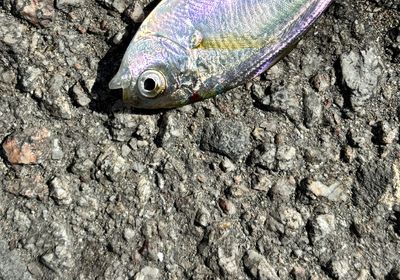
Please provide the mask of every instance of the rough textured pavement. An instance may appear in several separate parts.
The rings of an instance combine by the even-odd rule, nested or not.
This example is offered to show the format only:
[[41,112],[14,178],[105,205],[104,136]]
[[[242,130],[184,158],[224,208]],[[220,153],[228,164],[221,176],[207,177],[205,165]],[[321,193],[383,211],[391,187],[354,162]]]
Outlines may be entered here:
[[291,54],[258,79],[211,100],[174,110],[145,112],[123,107],[120,92],[107,90],[107,83],[116,72],[126,47],[143,18],[157,4],[153,1],[115,0],[58,0],[54,1],[1,0],[0,16],[0,279],[312,279],[400,279],[400,5],[398,0],[338,0]]

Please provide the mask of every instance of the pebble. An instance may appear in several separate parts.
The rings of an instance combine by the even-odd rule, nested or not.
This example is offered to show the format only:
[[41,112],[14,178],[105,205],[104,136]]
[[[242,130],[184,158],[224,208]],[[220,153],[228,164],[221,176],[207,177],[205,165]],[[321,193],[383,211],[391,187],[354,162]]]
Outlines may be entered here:
[[223,211],[226,214],[230,215],[234,215],[236,212],[236,208],[234,204],[229,200],[221,198],[218,201],[218,203],[220,207]]
[[340,59],[342,75],[343,75],[343,83],[352,91],[351,100],[351,106],[357,111],[361,110],[367,100],[369,100],[371,96],[378,93],[380,88],[378,85],[383,73],[382,68],[382,63],[379,56],[376,52],[376,47],[371,47],[366,50],[359,51],[355,50],[342,54]]
[[36,128],[26,129],[26,130],[17,132],[7,137],[2,146],[6,157],[9,163],[17,165],[37,164],[44,161],[47,157],[47,152],[49,149],[49,144],[50,132],[45,128],[38,129]]
[[344,201],[347,197],[342,185],[340,182],[335,182],[331,184],[328,186],[319,181],[308,180],[307,183],[307,189],[316,196],[319,197],[324,197],[332,201]]
[[270,178],[270,176],[264,175],[260,175],[255,177],[254,177],[252,181],[252,188],[259,191],[268,192],[272,186],[273,184]]
[[330,262],[328,266],[331,273],[335,279],[345,279],[349,277],[348,273],[350,269],[350,266],[348,260],[345,258],[338,260],[334,260]]
[[217,255],[218,253],[218,265],[221,269],[223,273],[223,275],[227,276],[229,275],[233,276],[237,274],[238,269],[238,262],[237,258],[239,253],[239,250],[237,245],[233,245],[230,249],[228,253],[224,252],[227,251],[221,248],[218,248]]
[[307,128],[311,128],[320,123],[322,116],[322,102],[320,97],[319,94],[310,89],[307,89],[304,94],[303,99],[304,109],[303,107],[304,115],[304,122]]
[[123,236],[126,241],[131,241],[135,236],[135,231],[131,228],[125,228],[123,232]]
[[31,1],[17,0],[12,2],[13,4],[13,8],[20,14],[22,18],[26,20],[35,26],[40,27],[38,26],[49,27],[55,16],[55,13],[53,5],[53,1],[49,0],[35,1]]
[[157,142],[163,147],[168,150],[180,146],[183,140],[185,134],[182,126],[178,124],[179,122],[175,115],[167,114],[162,119],[159,132],[157,136]]
[[147,178],[143,177],[142,178],[137,185],[137,189],[136,193],[139,200],[142,204],[146,204],[150,198],[152,193],[151,187],[151,183]]
[[135,23],[139,23],[143,21],[145,17],[145,16],[142,3],[138,2],[133,3],[135,4],[130,5],[130,6],[127,11],[127,13],[130,19]]
[[56,0],[55,2],[57,9],[61,10],[65,12],[68,12],[73,9],[82,6],[85,2],[85,0]]
[[64,156],[64,153],[60,145],[60,140],[58,139],[53,139],[53,145],[51,158],[54,160],[62,160]]
[[261,145],[251,152],[250,161],[253,165],[259,166],[263,168],[268,170],[272,170],[276,169],[276,153],[277,149],[275,144],[270,143]]
[[226,156],[234,161],[238,161],[242,159],[248,155],[250,146],[250,131],[248,127],[244,124],[238,121],[226,120],[222,120],[215,123],[211,122],[207,122],[204,127],[201,138],[201,148],[204,150],[214,152]]
[[356,176],[360,187],[354,188],[353,193],[354,202],[358,204],[365,204],[371,207],[375,206],[386,191],[391,185],[394,177],[392,166],[385,161],[379,161],[375,162],[370,162],[362,165],[357,172]]
[[235,170],[236,168],[235,164],[233,162],[228,159],[223,159],[225,160],[221,161],[220,168],[221,166],[222,171],[227,172],[231,172]]
[[145,266],[136,274],[134,279],[137,280],[155,280],[160,279],[161,276],[158,268],[147,266]]
[[[121,156],[119,154],[114,146],[110,147],[100,154],[96,161],[96,165],[99,169],[97,176],[99,178],[101,177],[100,174],[104,174],[109,180],[114,181],[118,181],[118,178],[126,171],[128,167],[125,159]],[[87,166],[88,168],[91,162]]]
[[245,255],[243,261],[244,266],[255,279],[262,280],[279,280],[279,278],[273,266],[269,263],[268,262],[264,256],[253,250],[248,250]]
[[331,79],[328,73],[317,73],[312,79],[312,84],[315,89],[319,92],[323,92],[327,90],[331,85]]
[[379,144],[385,145],[389,145],[394,143],[398,136],[398,128],[393,126],[389,122],[385,121],[381,121],[376,125],[377,135],[375,135],[376,141]]
[[299,213],[296,209],[289,207],[282,207],[279,211],[279,222],[283,224],[285,228],[284,227],[283,235],[290,237],[298,235],[298,231],[304,227],[305,223],[302,217],[301,213]]
[[284,200],[285,201],[290,199],[294,193],[296,188],[296,183],[295,178],[291,177],[289,178],[281,178],[276,181],[273,185],[270,191],[273,197]]
[[210,214],[208,210],[206,208],[202,207],[197,212],[195,218],[195,224],[199,225],[203,227],[207,227],[209,225],[210,221]]
[[302,267],[298,266],[296,266],[292,269],[291,274],[291,275],[294,279],[295,280],[304,280],[308,279],[306,270]]
[[72,118],[72,110],[71,105],[67,97],[68,96],[67,91],[64,87],[66,83],[65,77],[60,74],[56,74],[48,81],[47,86],[48,90],[44,92],[42,102],[44,106],[53,116],[58,117],[62,119],[68,120]]
[[280,145],[282,146],[278,146],[276,156],[277,161],[278,169],[284,171],[291,169],[295,165],[296,151],[295,147],[290,146],[286,145]]
[[80,84],[78,83],[73,86],[72,91],[73,96],[75,103],[82,107],[85,107],[90,104],[91,100],[86,94],[84,90]]
[[72,182],[70,182],[69,178],[63,177],[56,177],[51,180],[49,184],[50,188],[50,196],[55,200],[58,205],[70,205],[72,202],[71,192],[71,188],[70,186]]
[[312,220],[311,224],[312,228],[310,229],[309,236],[310,236],[313,243],[314,244],[322,240],[335,231],[336,226],[335,225],[335,215],[331,214],[322,214],[317,216]]

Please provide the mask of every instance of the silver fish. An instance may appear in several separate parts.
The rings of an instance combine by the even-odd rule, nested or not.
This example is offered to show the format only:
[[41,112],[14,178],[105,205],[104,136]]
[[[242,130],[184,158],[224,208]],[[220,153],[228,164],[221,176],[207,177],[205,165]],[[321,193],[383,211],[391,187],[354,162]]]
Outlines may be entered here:
[[137,108],[153,109],[160,108],[174,108],[215,96],[259,75],[270,67],[292,48],[301,37],[334,0],[162,0],[145,20],[131,42],[125,54],[118,72],[109,85],[111,89],[123,88],[123,98],[125,102]]

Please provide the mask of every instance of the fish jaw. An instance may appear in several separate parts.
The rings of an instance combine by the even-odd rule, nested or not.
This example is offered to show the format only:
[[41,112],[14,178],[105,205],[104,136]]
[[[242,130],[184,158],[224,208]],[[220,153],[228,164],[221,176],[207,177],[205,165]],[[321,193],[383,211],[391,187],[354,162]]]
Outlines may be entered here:
[[121,67],[117,73],[112,79],[109,83],[109,88],[113,90],[120,89],[128,88],[131,82],[130,79],[130,77],[128,69],[124,67]]
[[[195,102],[192,98],[194,95],[192,91],[188,88],[180,88],[176,90],[171,94],[167,94],[160,96],[155,99],[148,99],[143,97],[138,94],[131,88],[124,88],[123,91],[123,99],[124,103],[138,109],[170,109],[180,107]],[[200,99],[195,101],[201,101],[202,99],[199,94]]]

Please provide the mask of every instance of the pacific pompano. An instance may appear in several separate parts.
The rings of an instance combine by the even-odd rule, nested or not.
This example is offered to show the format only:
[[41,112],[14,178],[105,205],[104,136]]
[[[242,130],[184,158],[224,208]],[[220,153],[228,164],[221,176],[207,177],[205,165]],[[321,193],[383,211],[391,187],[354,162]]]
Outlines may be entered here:
[[111,89],[122,88],[124,101],[134,107],[150,109],[178,107],[212,97],[255,77],[269,68],[294,46],[294,45],[334,0],[162,0],[143,23],[127,49],[118,72],[109,84]]

